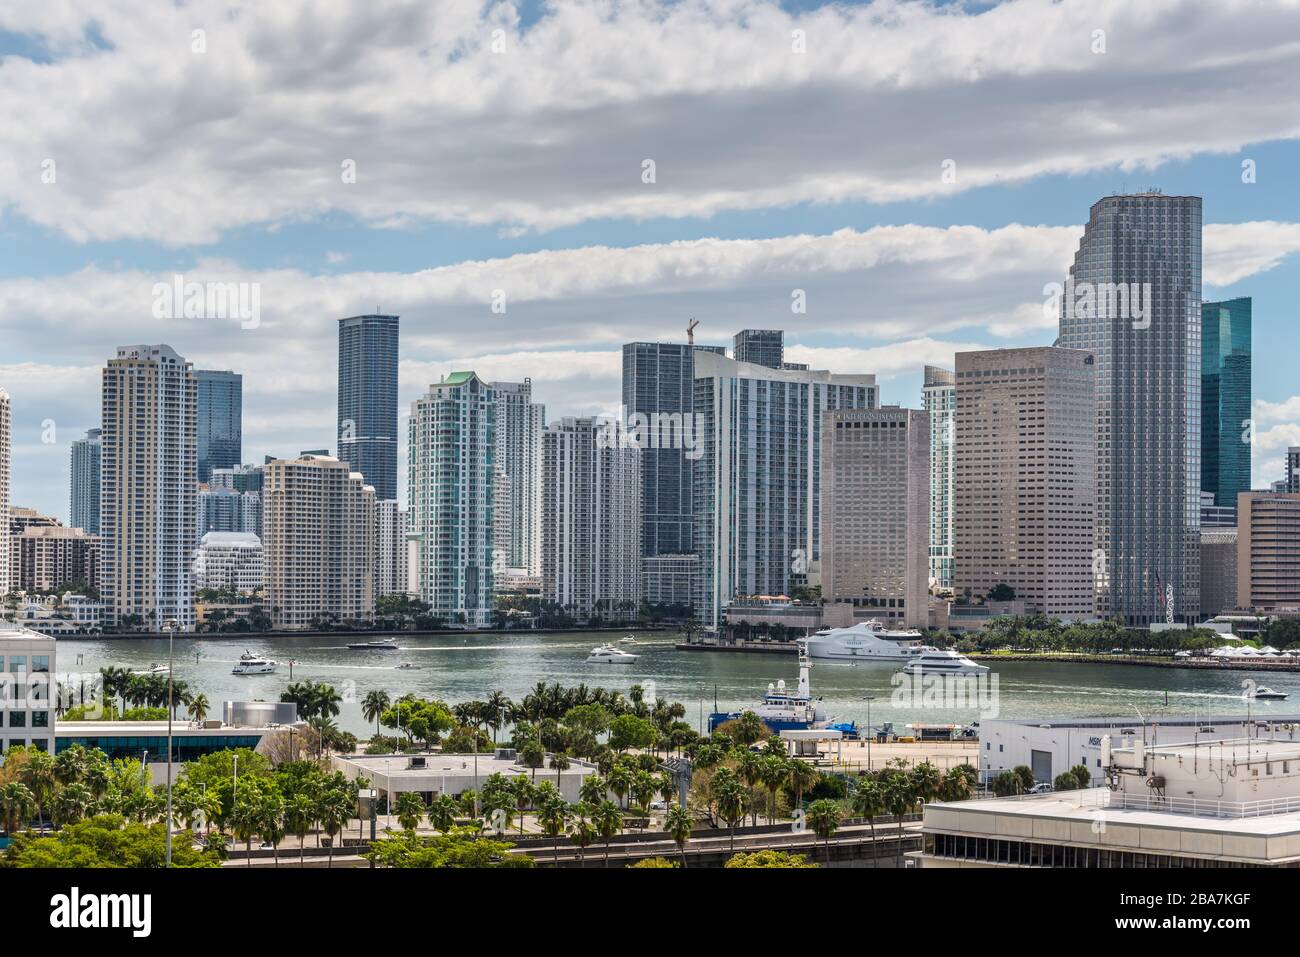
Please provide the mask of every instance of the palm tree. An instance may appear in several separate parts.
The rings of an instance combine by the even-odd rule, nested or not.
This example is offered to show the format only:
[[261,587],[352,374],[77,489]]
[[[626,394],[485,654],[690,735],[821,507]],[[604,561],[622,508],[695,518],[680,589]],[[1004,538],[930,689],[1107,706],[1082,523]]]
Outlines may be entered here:
[[498,731],[505,721],[511,706],[511,701],[502,691],[497,690],[490,693],[486,701],[488,718],[487,723],[492,728],[494,745],[496,744]]
[[230,816],[230,822],[236,839],[245,841],[247,866],[251,868],[252,864],[251,849],[251,837],[257,831],[259,824],[257,794],[247,797],[241,796],[236,802]]
[[584,778],[580,787],[580,799],[594,807],[598,805],[605,799],[607,792],[607,783],[599,774],[592,774]]
[[395,808],[399,823],[404,830],[413,832],[424,816],[426,809],[422,796],[415,792],[403,792],[396,797]]
[[622,829],[622,812],[615,803],[606,799],[602,801],[597,805],[592,813],[592,820],[600,836],[605,841],[605,866],[608,867],[610,840]]
[[317,812],[324,831],[331,837],[331,843],[329,847],[327,867],[332,867],[332,855],[334,847],[334,836],[344,828],[355,810],[355,800],[350,790],[339,787],[329,787],[325,791],[318,805]]
[[186,709],[189,716],[196,724],[202,724],[206,719],[210,705],[208,698],[204,693],[200,692],[192,697],[189,701]]
[[544,832],[554,840],[554,860],[558,862],[559,848],[559,837],[566,832],[571,816],[571,810],[566,801],[557,793],[549,793],[543,799],[538,814],[538,820]]
[[811,803],[808,808],[806,818],[817,836],[823,838],[825,842],[826,860],[830,862],[829,839],[839,827],[842,819],[842,808],[838,802],[830,799],[821,799]]
[[57,782],[55,775],[55,759],[47,752],[31,747],[28,751],[27,759],[19,772],[23,781],[30,789],[36,802],[38,822],[44,815],[44,808]]
[[687,867],[687,859],[685,853],[685,849],[693,830],[694,822],[692,814],[678,802],[669,807],[665,819],[665,825],[666,829],[678,845],[683,867]]
[[556,771],[557,777],[556,785],[557,789],[561,787],[561,773],[570,767],[571,763],[566,754],[562,751],[557,751],[552,756],[550,762],[550,767]]
[[584,802],[580,802],[572,808],[575,819],[574,824],[570,831],[570,838],[578,849],[579,861],[580,866],[585,860],[585,850],[598,836],[597,827],[588,819],[592,811],[592,807]]
[[516,807],[519,813],[519,829],[521,836],[524,831],[524,811],[531,806],[535,796],[535,788],[526,775],[519,774],[514,779],[511,785],[511,789],[514,796]]
[[443,793],[436,798],[429,807],[428,814],[430,824],[439,831],[445,834],[451,831],[460,812],[460,806],[456,799],[449,794]]
[[622,807],[624,799],[630,792],[632,785],[632,773],[626,765],[621,763],[615,765],[607,776],[607,781],[609,789],[619,800]]
[[81,782],[86,773],[89,762],[88,753],[83,745],[75,744],[56,756],[53,772],[56,781],[61,785],[65,785]]
[[380,716],[391,707],[391,699],[387,692],[377,689],[367,692],[362,702],[362,711],[363,717],[367,722],[374,721],[376,729],[376,740],[381,735]]
[[306,837],[316,818],[316,805],[309,794],[301,792],[293,797],[287,808],[286,821],[289,827],[298,838],[300,842],[300,866],[305,866],[305,843]]
[[31,790],[22,782],[12,781],[0,786],[0,815],[4,821],[6,834],[12,837],[19,826],[26,822],[36,808],[35,798]]
[[655,777],[645,770],[638,770],[633,775],[631,785],[631,793],[639,808],[643,814],[648,813],[648,806],[658,789],[658,783]]
[[276,793],[267,793],[262,795],[256,806],[257,829],[264,839],[272,844],[275,865],[278,869],[278,844],[284,838],[286,805],[283,797]]
[[895,772],[888,777],[884,784],[883,793],[884,802],[887,809],[896,819],[898,827],[897,857],[900,867],[902,862],[903,815],[909,812],[915,803],[915,797],[911,782],[905,773]]
[[728,768],[722,768],[714,776],[711,786],[712,793],[720,815],[730,828],[730,849],[734,853],[734,836],[736,824],[743,820],[748,810],[749,798],[748,792],[735,772]]
[[940,785],[940,773],[934,765],[927,761],[916,765],[911,772],[910,781],[914,795],[923,803],[930,801],[937,795]]
[[769,791],[768,812],[768,824],[774,823],[777,807],[777,792],[788,776],[787,765],[789,760],[784,753],[778,754],[767,754],[763,756],[760,765],[760,778]]
[[59,826],[79,821],[86,817],[94,803],[93,795],[86,785],[79,783],[73,783],[65,786],[58,792],[53,802],[52,815],[54,821]]
[[852,804],[854,813],[867,819],[871,829],[872,847],[872,866],[877,867],[878,848],[875,843],[874,824],[874,819],[885,812],[884,797],[881,788],[875,780],[868,778],[862,778],[859,782],[852,799]]
[[801,807],[803,795],[814,787],[818,779],[818,772],[813,766],[803,760],[793,759],[788,763],[788,769],[786,787],[792,792],[793,800],[793,807]]
[[[752,790],[761,784],[764,778],[763,759],[758,753],[747,750],[742,752],[737,770],[744,783]],[[751,800],[751,810],[753,817],[753,825],[757,827],[758,808]]]

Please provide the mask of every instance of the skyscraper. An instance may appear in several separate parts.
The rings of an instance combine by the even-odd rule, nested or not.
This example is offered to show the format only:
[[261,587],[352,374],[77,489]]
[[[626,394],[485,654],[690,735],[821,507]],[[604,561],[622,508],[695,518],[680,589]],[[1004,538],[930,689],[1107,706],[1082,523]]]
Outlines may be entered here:
[[494,604],[493,517],[496,397],[493,389],[473,372],[457,372],[430,386],[428,393],[413,401],[408,426],[408,501],[410,540],[414,541],[419,598],[431,606],[432,615],[448,623],[482,627],[492,623]]
[[102,433],[100,429],[90,429],[83,439],[74,440],[71,447],[70,486],[70,521],[72,526],[81,528],[91,534],[99,535],[100,523],[100,496]]
[[374,487],[379,500],[397,498],[398,392],[399,317],[387,315],[362,315],[339,319],[338,362],[338,457],[363,474],[366,483]]
[[929,559],[928,576],[934,587],[951,590],[953,580],[952,509],[953,493],[953,412],[955,405],[955,377],[952,371],[928,365],[924,367],[923,408],[929,415]]
[[1202,332],[1201,394],[1201,491],[1215,494],[1215,506],[1235,508],[1238,493],[1251,489],[1251,407],[1252,389],[1251,298],[1244,297],[1226,301],[1203,303],[1201,309]]
[[820,559],[822,414],[828,409],[875,408],[879,399],[874,375],[841,375],[819,370],[782,370],[734,360],[712,352],[695,353],[695,434],[700,438],[699,459],[693,464],[695,551],[701,557],[695,603],[697,616],[706,627],[717,627],[723,610],[738,595],[788,593],[795,584],[804,583]]
[[1096,545],[1104,572],[1098,576],[1097,613],[1139,626],[1165,620],[1194,621],[1199,613],[1199,513],[1201,426],[1201,198],[1149,192],[1104,197],[1093,205],[1062,296],[1059,346],[1089,351],[1095,356],[1098,408]]
[[775,369],[783,368],[783,330],[763,330],[747,329],[739,332],[733,337],[733,356],[736,361],[752,363]]
[[263,544],[266,602],[276,628],[308,628],[324,618],[336,621],[364,621],[374,616],[375,492],[355,469],[331,456],[304,455],[292,460],[274,460],[264,466],[264,499]]
[[[694,371],[693,356],[703,353],[726,355],[722,347],[663,343],[635,342],[623,345],[622,399],[623,411],[628,416],[676,416],[678,423],[693,410]],[[643,552],[646,556],[690,554],[695,547],[692,529],[692,462],[681,447],[642,449]]]
[[636,612],[643,596],[639,449],[601,440],[603,424],[591,418],[566,418],[548,427],[542,435],[542,597],[584,615],[614,616]]
[[828,411],[823,414],[821,448],[821,575],[823,600],[848,603],[870,610],[870,617],[882,619],[887,625],[928,627],[928,545],[930,468],[929,414],[923,411],[889,408]]
[[1009,585],[1028,611],[1066,618],[1091,618],[1094,607],[1094,548],[1096,407],[1093,357],[1087,352],[1049,347],[962,352],[956,355],[954,498],[954,589],[981,598],[997,585]]
[[197,390],[197,421],[198,481],[205,483],[210,480],[212,469],[232,467],[240,463],[242,455],[242,375],[231,371],[196,370]]
[[1293,609],[1300,605],[1300,493],[1284,492],[1245,491],[1239,494],[1237,512],[1237,583],[1236,607],[1248,611],[1265,612],[1277,609]]
[[199,489],[197,497],[197,519],[195,545],[209,532],[250,534],[261,537],[263,530],[263,514],[261,493],[250,491],[241,492],[228,488],[212,488],[205,486]]
[[507,479],[503,485],[509,494],[508,502],[494,502],[494,516],[500,527],[500,540],[505,546],[505,563],[509,568],[526,569],[530,575],[540,574],[540,527],[537,513],[540,494],[538,474],[541,433],[545,425],[545,406],[531,401],[531,378],[520,383],[496,382],[491,384],[497,403],[495,422],[495,467]]
[[191,366],[168,345],[118,346],[116,357],[108,361],[102,373],[101,555],[100,590],[104,600],[106,623],[161,632],[168,620],[175,619],[183,631],[194,628],[190,559],[195,542],[197,467],[197,382]]
[[408,581],[406,530],[408,513],[394,500],[376,501],[375,576],[375,596],[403,595],[407,593]]
[[11,459],[12,437],[12,415],[10,395],[0,386],[0,598],[7,594],[12,586],[13,576],[11,569],[11,536],[9,519],[11,500]]

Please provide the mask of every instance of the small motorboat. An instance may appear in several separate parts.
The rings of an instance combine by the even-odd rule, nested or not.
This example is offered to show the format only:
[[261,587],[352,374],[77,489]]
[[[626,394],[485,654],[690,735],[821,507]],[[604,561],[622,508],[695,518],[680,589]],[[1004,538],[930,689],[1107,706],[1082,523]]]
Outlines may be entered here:
[[611,644],[606,644],[593,649],[585,662],[590,663],[629,664],[638,660],[639,656],[625,651]]
[[169,673],[170,669],[167,664],[152,663],[149,669],[131,672],[134,675],[146,676],[153,675],[165,675]]
[[1270,688],[1261,685],[1246,693],[1245,697],[1257,700],[1284,700],[1288,697],[1288,693],[1276,691]]
[[391,638],[376,641],[356,642],[347,644],[347,648],[351,650],[374,650],[395,651],[399,649],[395,639]]
[[623,638],[619,640],[619,644],[638,644],[637,640],[635,636],[630,633]]

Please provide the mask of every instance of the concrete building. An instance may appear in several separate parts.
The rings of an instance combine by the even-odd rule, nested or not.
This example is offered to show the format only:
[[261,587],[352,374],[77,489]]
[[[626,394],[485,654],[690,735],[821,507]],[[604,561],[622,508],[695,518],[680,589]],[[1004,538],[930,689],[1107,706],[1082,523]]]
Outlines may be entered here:
[[887,407],[878,409],[826,411],[822,419],[821,456],[821,595],[826,602],[845,602],[864,609],[891,626],[928,627],[930,443],[930,415],[923,411]]
[[[444,794],[456,797],[469,790],[481,793],[483,782],[494,773],[509,779],[532,772],[519,761],[513,749],[498,748],[494,753],[477,754],[334,755],[331,759],[332,769],[340,772],[349,780],[362,780],[388,798],[391,807],[399,794],[409,792],[420,794],[427,803]],[[564,799],[572,803],[579,801],[582,782],[590,775],[599,773],[595,766],[572,757],[565,771],[548,770],[547,779],[556,784]]]
[[[243,464],[239,464],[228,467],[213,468],[207,485],[214,490],[225,490],[260,493],[263,485],[263,466]],[[268,461],[274,458],[269,456]]]
[[930,435],[929,468],[929,582],[937,590],[950,590],[953,585],[953,466],[955,390],[955,375],[953,371],[929,365],[924,367],[923,396],[923,409],[929,414]]
[[675,606],[687,608],[693,603],[694,581],[699,569],[699,557],[692,554],[647,556],[644,560],[644,599],[648,604],[666,607]]
[[407,512],[394,500],[376,501],[375,564],[375,597],[407,594],[409,576],[407,564]]
[[1300,493],[1288,492],[1282,493],[1250,491],[1239,493],[1237,511],[1237,584],[1236,607],[1245,610],[1265,611],[1300,608]]
[[1282,483],[1282,488],[1277,487],[1275,482],[1272,491],[1300,492],[1300,447],[1289,447],[1287,453],[1286,476]]
[[414,568],[420,599],[430,605],[433,615],[449,623],[482,628],[492,623],[494,610],[493,519],[496,396],[494,390],[473,372],[456,372],[429,387],[428,393],[413,402],[408,424],[408,504]]
[[102,434],[101,429],[90,429],[83,438],[72,442],[70,457],[70,525],[84,529],[90,535],[98,535],[100,531],[100,501]]
[[0,754],[11,747],[32,745],[53,754],[56,720],[52,700],[52,676],[57,673],[55,639],[22,627],[0,623],[0,701]]
[[736,361],[714,353],[696,351],[695,358],[695,422],[703,443],[693,469],[695,553],[701,556],[695,603],[697,619],[707,628],[717,628],[727,605],[738,595],[788,594],[795,583],[806,581],[820,559],[822,414],[828,410],[874,408],[879,401],[875,375],[842,375],[819,370],[784,370]]
[[375,491],[348,464],[327,456],[305,455],[293,460],[274,460],[266,465],[263,497],[265,505],[264,527],[265,601],[275,628],[308,628],[323,615],[341,621],[366,621],[374,615]]
[[1095,357],[1097,392],[1096,546],[1106,562],[1106,575],[1099,576],[1096,611],[1101,617],[1117,617],[1136,627],[1168,620],[1193,623],[1199,614],[1199,494],[1201,487],[1201,198],[1149,192],[1107,196],[1093,205],[1062,295],[1059,347],[1089,351]]
[[1237,608],[1237,529],[1203,527],[1201,533],[1201,586],[1202,616],[1208,618]]
[[11,502],[12,411],[11,400],[7,391],[0,387],[0,598],[10,591],[12,582],[11,559],[11,538],[9,517]]
[[232,371],[196,370],[194,374],[197,382],[197,458],[198,482],[209,483],[213,468],[227,468],[239,464],[242,457],[242,375]]
[[1226,301],[1201,303],[1201,417],[1200,490],[1214,495],[1213,505],[1234,509],[1238,493],[1251,489],[1252,393],[1252,301],[1249,296]]
[[338,386],[337,390],[338,438],[338,458],[363,475],[365,483],[375,489],[378,500],[396,500],[397,493],[399,316],[371,314],[343,318],[338,321]]
[[260,491],[240,491],[230,488],[200,486],[197,494],[198,510],[198,521],[196,531],[196,541],[211,532],[251,534],[260,538],[263,531],[263,509]]
[[784,346],[782,330],[765,330],[747,329],[739,332],[733,337],[733,357],[736,361],[750,363],[774,369],[784,368]]
[[532,401],[531,378],[520,383],[498,382],[490,384],[497,401],[494,437],[495,469],[507,479],[501,488],[509,496],[494,498],[494,519],[500,530],[500,546],[505,553],[504,562],[509,569],[525,569],[528,574],[541,574],[541,531],[538,513],[541,492],[538,475],[541,436],[545,423],[545,406]]
[[183,631],[192,629],[194,622],[190,565],[196,523],[197,447],[196,438],[197,384],[191,365],[167,345],[120,346],[102,373],[101,553],[100,580],[109,625],[128,624],[160,633],[169,620],[176,620]]
[[592,418],[565,418],[549,426],[542,434],[542,597],[583,616],[609,617],[634,614],[643,597],[641,527],[640,448],[619,446],[615,422],[604,423]]
[[258,536],[248,533],[207,532],[194,554],[193,572],[196,589],[225,590],[229,589],[241,593],[250,594],[263,588],[265,574],[264,549]]
[[958,353],[956,357],[954,500],[954,582],[957,593],[981,597],[1000,584],[1009,585],[1028,610],[1062,618],[1091,618],[1094,609],[1095,407],[1093,356],[1085,352],[1048,347]]
[[100,558],[100,539],[82,529],[59,526],[35,526],[27,528],[15,539],[17,563],[16,587],[29,591],[47,592],[63,585],[79,582],[92,589],[98,589],[98,566]]

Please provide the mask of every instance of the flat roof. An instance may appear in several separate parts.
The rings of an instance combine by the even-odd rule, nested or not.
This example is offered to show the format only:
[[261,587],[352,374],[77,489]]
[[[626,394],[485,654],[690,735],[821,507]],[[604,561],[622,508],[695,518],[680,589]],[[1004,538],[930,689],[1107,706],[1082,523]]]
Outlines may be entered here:
[[[424,754],[358,755],[336,755],[334,760],[352,765],[360,770],[397,778],[433,775],[454,776],[475,776],[475,754],[456,754],[428,753]],[[477,774],[481,777],[497,773],[509,776],[520,774],[532,774],[532,770],[517,759],[498,758],[494,753],[479,753],[477,757]],[[593,765],[571,758],[569,768],[564,773],[594,774],[598,769]],[[424,759],[425,767],[410,768],[411,758]],[[539,771],[553,776],[556,772],[547,766]]]
[[[129,721],[70,721],[56,720],[55,737],[145,736],[150,737],[167,736],[167,720]],[[288,725],[272,726],[238,726],[224,725],[215,729],[196,726],[186,720],[179,720],[172,723],[172,736],[219,735],[245,736],[251,733],[264,734],[271,731],[289,727]]]
[[[1237,738],[1198,742],[1188,742],[1163,745],[1145,745],[1145,754],[1173,757],[1188,755],[1203,755],[1209,758],[1217,757],[1230,759],[1235,763],[1249,763],[1259,760],[1269,761],[1300,757],[1300,742],[1262,738]],[[1136,747],[1114,747],[1112,753],[1121,754],[1132,754],[1136,752]]]
[[980,727],[1004,724],[1026,727],[1074,728],[1109,728],[1118,726],[1135,728],[1168,726],[1179,727],[1218,725],[1232,723],[1253,723],[1258,725],[1300,723],[1300,714],[1266,714],[1219,715],[1147,717],[1144,721],[1136,715],[1111,717],[1018,719],[1006,718],[987,719],[981,722]]

